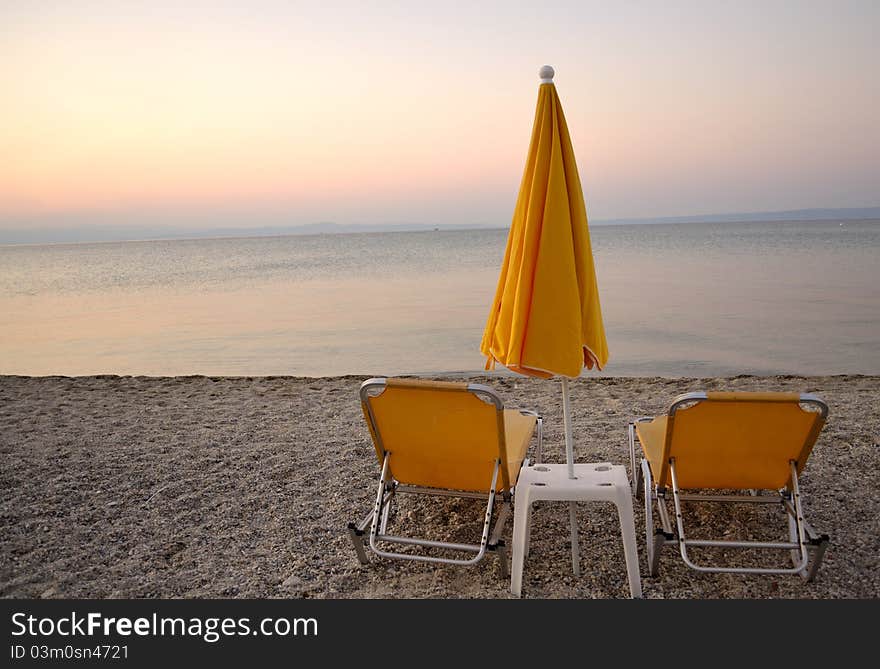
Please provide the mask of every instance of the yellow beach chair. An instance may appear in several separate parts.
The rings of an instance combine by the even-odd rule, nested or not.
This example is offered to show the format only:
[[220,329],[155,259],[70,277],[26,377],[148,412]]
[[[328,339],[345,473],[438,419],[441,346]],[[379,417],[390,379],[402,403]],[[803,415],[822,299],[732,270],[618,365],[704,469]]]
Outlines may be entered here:
[[[368,424],[381,470],[375,504],[369,514],[359,523],[349,523],[348,530],[361,564],[368,563],[363,539],[369,527],[369,548],[380,557],[464,565],[475,564],[483,558],[487,550],[497,550],[501,556],[502,573],[506,573],[506,556],[500,536],[510,512],[511,497],[531,439],[536,430],[539,458],[542,438],[542,419],[535,412],[506,409],[500,396],[490,387],[473,383],[374,378],[363,382],[360,392],[363,411]],[[388,532],[389,509],[395,494],[408,493],[486,499],[487,503],[479,544],[465,544],[394,535]],[[491,536],[490,529],[496,497],[499,493],[503,502]],[[380,548],[392,544],[416,547],[414,552],[393,551]],[[435,549],[444,549],[457,557],[438,556]]]
[[[773,574],[798,573],[808,581],[814,578],[828,542],[828,537],[817,533],[804,519],[798,479],[829,413],[826,403],[812,394],[739,392],[700,392],[681,395],[675,399],[666,416],[640,418],[629,425],[629,442],[634,492],[638,497],[643,486],[646,520],[646,543],[650,575],[657,576],[660,550],[664,545],[677,545],[685,564],[699,571]],[[695,539],[686,534],[682,508],[684,502],[776,503],[782,505],[788,520],[789,541],[751,541]],[[776,549],[789,551],[792,567],[743,567],[696,563],[689,554],[689,548]],[[667,497],[671,489],[675,516],[675,532],[667,508]],[[662,527],[654,531],[653,510],[655,503]],[[636,439],[641,446],[644,457],[636,468]],[[814,554],[811,565],[808,550]],[[748,492],[730,495],[730,491]]]

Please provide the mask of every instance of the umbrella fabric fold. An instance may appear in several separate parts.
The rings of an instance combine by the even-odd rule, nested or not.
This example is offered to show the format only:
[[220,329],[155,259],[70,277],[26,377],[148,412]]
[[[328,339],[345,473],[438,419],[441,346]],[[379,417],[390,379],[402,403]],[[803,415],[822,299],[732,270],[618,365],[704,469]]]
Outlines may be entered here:
[[508,239],[495,297],[481,343],[481,352],[488,357],[487,370],[499,362],[515,372],[545,378],[557,375],[573,378],[578,376],[584,366],[602,368],[607,362],[608,354],[583,195],[565,117],[554,84],[544,82],[540,87],[529,151]]

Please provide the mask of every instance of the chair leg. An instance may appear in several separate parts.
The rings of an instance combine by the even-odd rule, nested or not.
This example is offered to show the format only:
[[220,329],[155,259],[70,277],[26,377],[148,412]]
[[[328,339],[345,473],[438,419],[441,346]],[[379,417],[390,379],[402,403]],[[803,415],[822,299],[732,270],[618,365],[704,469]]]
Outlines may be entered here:
[[618,511],[625,556],[631,598],[641,598],[642,594],[639,570],[639,562],[637,545],[635,535],[634,517],[632,503],[631,490],[618,487],[616,503]]
[[649,572],[650,576],[655,577],[659,574],[659,569],[660,553],[666,541],[666,537],[661,530],[658,529],[654,535],[648,539],[650,548],[649,551]]
[[[814,580],[830,540],[828,534],[819,534],[805,519],[803,523],[806,533],[809,539],[809,548],[811,555],[811,559],[808,568],[800,574],[806,582],[811,582]],[[789,515],[789,522],[790,532],[793,532],[794,524],[793,520]]]
[[502,541],[497,544],[496,552],[499,560],[499,570],[501,578],[505,580],[509,577],[508,562],[508,554],[506,544]]
[[636,463],[635,450],[635,425],[631,421],[628,425],[628,442],[630,461],[630,481],[632,488],[632,493],[634,496],[638,496],[639,477],[639,469]]
[[391,505],[391,498],[393,495],[393,491],[384,503],[379,531],[380,534],[386,534],[390,511]]
[[[791,512],[786,514],[787,518],[789,533],[789,540],[793,543],[797,542],[798,538],[797,525]],[[800,559],[799,552],[796,550],[789,551],[791,561],[793,565],[797,565]],[[805,572],[802,572],[800,576],[805,577]]]
[[642,486],[643,486],[643,474],[641,466],[638,466],[635,471],[635,476],[634,495],[637,500],[641,500],[644,494]]
[[505,543],[500,538],[503,533],[507,520],[510,514],[511,505],[509,495],[505,493],[504,500],[495,523],[493,531],[489,539],[489,548],[497,552],[499,560],[499,566],[501,577],[506,580],[509,577],[507,565],[507,551]]
[[[648,462],[643,458],[640,469],[642,473],[643,497],[645,516],[645,532],[648,574],[652,577],[657,576],[659,564],[659,553],[665,540],[665,536],[655,533],[653,514],[654,493],[652,489],[652,481]],[[661,536],[663,540],[659,541],[657,536]]]
[[509,495],[505,494],[492,532],[489,538],[489,546],[491,547],[499,544],[502,535],[510,513],[511,505]]
[[829,542],[829,538],[823,535],[813,547],[813,555],[809,566],[806,571],[801,573],[802,576],[806,582],[811,582],[814,580],[823,558]]
[[349,523],[348,528],[349,535],[361,565],[365,565],[369,564],[369,561],[365,551],[363,536],[363,532],[359,531],[355,523]]
[[577,502],[569,502],[569,510],[571,533],[572,570],[576,577],[580,577],[580,563],[579,546],[578,531]]

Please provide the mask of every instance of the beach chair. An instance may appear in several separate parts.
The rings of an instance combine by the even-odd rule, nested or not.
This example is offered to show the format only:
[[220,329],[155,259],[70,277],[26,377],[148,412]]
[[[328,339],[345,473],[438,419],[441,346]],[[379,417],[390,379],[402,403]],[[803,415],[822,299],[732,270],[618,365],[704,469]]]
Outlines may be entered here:
[[[660,550],[665,545],[677,545],[685,565],[702,572],[778,574],[796,573],[808,581],[814,579],[828,542],[828,536],[818,534],[804,518],[798,478],[825,422],[828,410],[823,400],[810,394],[741,392],[698,392],[681,395],[675,399],[666,416],[640,418],[629,425],[629,443],[634,495],[644,494],[646,537],[649,572],[653,577],[658,574]],[[682,509],[685,502],[780,504],[788,521],[788,541],[754,541],[692,538],[686,531]],[[776,549],[788,552],[793,566],[724,566],[717,564],[698,564],[690,555],[693,548],[706,549]],[[670,519],[666,503],[671,491],[675,518],[675,530]],[[636,440],[641,445],[643,456],[640,468],[636,466]],[[654,531],[653,510],[655,506],[662,526]]]
[[[373,378],[364,382],[359,390],[363,411],[370,431],[381,470],[374,507],[360,523],[350,523],[348,529],[360,562],[368,564],[364,538],[368,534],[368,546],[377,556],[388,558],[470,566],[480,561],[488,550],[499,552],[502,574],[506,574],[506,551],[500,537],[510,512],[512,494],[532,436],[537,430],[538,458],[542,439],[542,419],[535,412],[507,409],[495,389],[481,384],[398,379]],[[388,529],[390,507],[395,495],[404,493],[483,499],[487,502],[479,543],[455,543],[391,534]],[[502,505],[490,535],[490,529],[497,494],[501,496]],[[394,544],[409,547],[403,550],[390,550]]]

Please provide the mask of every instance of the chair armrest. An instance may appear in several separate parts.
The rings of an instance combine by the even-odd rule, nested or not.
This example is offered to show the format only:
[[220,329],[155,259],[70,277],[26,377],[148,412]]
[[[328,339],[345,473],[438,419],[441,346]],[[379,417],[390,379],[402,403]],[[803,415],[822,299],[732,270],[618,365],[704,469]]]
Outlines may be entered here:
[[514,409],[523,415],[535,417],[537,422],[537,441],[536,462],[542,462],[543,438],[543,417],[535,411],[526,409]]

